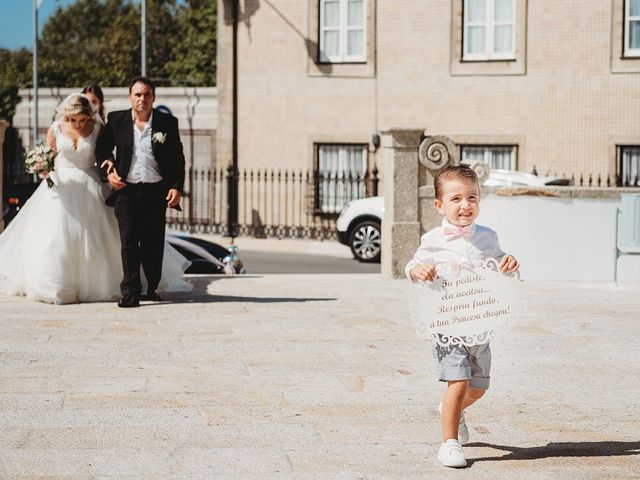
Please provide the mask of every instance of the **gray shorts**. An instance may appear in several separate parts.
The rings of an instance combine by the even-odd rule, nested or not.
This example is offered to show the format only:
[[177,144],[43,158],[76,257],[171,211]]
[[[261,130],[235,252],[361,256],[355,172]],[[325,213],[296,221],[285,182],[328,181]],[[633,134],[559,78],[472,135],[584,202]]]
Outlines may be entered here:
[[439,377],[440,381],[470,380],[470,388],[488,389],[490,382],[491,354],[489,343],[470,347],[460,346],[456,346],[442,347],[433,341],[433,357],[438,362]]

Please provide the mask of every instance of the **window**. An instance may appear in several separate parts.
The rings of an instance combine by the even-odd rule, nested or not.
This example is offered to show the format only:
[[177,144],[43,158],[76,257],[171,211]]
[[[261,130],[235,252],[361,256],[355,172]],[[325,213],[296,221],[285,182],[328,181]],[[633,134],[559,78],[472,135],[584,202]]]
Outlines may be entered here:
[[625,7],[624,38],[624,56],[640,56],[640,0],[625,0]]
[[621,166],[620,173],[621,175],[620,186],[640,186],[640,146],[635,146],[631,147],[621,147]]
[[515,0],[464,0],[463,60],[477,61],[515,59]]
[[320,0],[320,62],[329,63],[362,62],[366,62],[366,0]]
[[354,199],[363,198],[366,193],[367,153],[367,145],[339,145],[323,144],[318,146],[318,155],[316,205],[316,210],[322,213],[339,213],[348,202]]
[[463,145],[461,148],[461,162],[469,164],[477,161],[481,161],[487,163],[491,169],[497,169],[516,170],[516,146],[491,146]]

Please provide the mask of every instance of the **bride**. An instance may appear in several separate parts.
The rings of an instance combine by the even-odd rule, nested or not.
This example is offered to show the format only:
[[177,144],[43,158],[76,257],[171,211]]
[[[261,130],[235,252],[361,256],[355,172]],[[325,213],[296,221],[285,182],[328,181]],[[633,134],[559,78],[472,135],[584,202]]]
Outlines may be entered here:
[[[51,188],[43,181],[26,204],[0,237],[0,295],[23,295],[35,300],[57,304],[114,300],[119,296],[119,283],[123,276],[118,228],[114,213],[105,206],[101,183],[95,165],[95,146],[101,125],[96,121],[95,110],[85,95],[73,94],[67,97],[56,110],[57,115],[47,134],[47,144],[56,150],[55,171],[49,174],[56,186]],[[183,273],[190,263],[166,242],[160,291],[188,291],[192,286],[183,279]]]

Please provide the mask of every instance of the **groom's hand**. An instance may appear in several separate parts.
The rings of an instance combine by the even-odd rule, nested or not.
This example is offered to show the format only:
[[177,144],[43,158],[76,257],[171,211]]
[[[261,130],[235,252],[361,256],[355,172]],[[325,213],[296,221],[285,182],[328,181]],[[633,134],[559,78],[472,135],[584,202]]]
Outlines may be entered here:
[[173,207],[179,204],[181,196],[179,191],[176,189],[169,189],[168,193],[166,198],[168,207]]
[[126,183],[123,182],[121,178],[117,173],[115,169],[112,169],[109,174],[108,172],[107,178],[111,186],[116,190],[120,190],[126,187]]

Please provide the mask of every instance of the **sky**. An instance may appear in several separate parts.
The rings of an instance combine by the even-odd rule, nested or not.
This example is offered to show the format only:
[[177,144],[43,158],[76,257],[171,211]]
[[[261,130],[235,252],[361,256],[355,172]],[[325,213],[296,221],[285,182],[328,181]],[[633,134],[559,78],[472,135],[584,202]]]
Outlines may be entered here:
[[[33,43],[33,0],[0,0],[0,32],[0,48],[10,49],[11,50],[25,47],[31,50]],[[75,3],[76,0],[42,0],[38,13],[39,32],[42,32],[42,26],[46,21],[55,11],[58,6],[65,7],[70,4]]]

